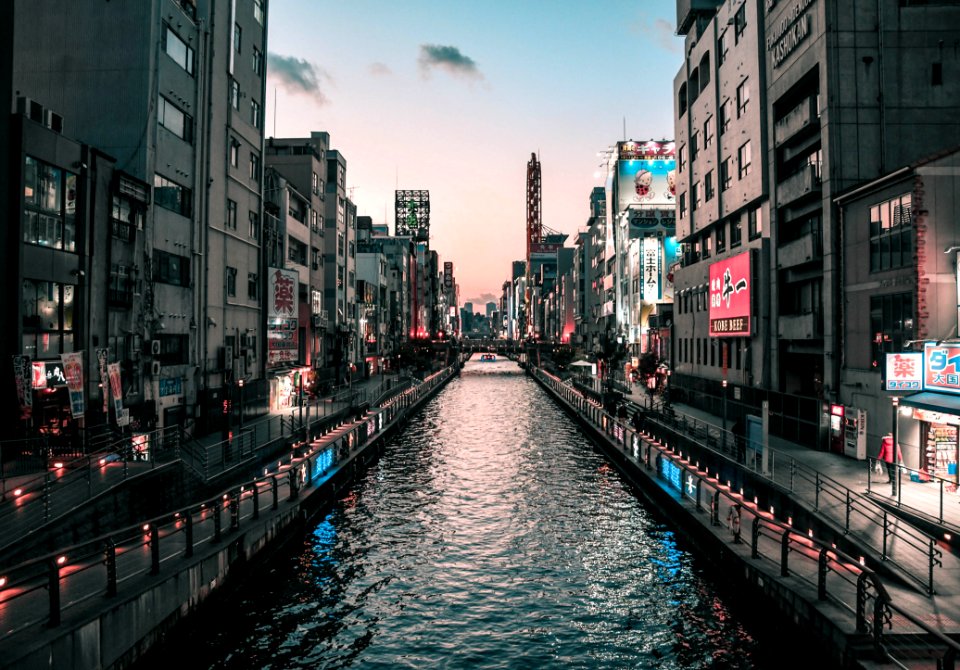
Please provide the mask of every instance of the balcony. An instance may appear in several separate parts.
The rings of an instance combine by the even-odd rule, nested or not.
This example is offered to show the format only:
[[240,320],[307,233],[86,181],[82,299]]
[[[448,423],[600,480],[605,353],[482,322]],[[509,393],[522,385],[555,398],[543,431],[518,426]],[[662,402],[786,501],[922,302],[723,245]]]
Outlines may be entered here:
[[784,206],[808,196],[820,194],[821,188],[820,163],[812,163],[805,165],[799,170],[778,183],[776,188],[777,206]]
[[819,233],[808,233],[800,238],[780,246],[777,250],[777,267],[782,270],[805,264],[822,258],[822,244]]
[[133,243],[136,238],[136,225],[116,219],[111,219],[111,233],[114,238],[129,243]]
[[822,338],[822,314],[818,310],[805,313],[793,315],[781,315],[778,320],[778,338],[784,340],[814,340]]
[[817,99],[815,95],[807,98],[789,112],[781,119],[775,123],[775,143],[778,147],[806,129],[819,126],[819,117],[817,109]]

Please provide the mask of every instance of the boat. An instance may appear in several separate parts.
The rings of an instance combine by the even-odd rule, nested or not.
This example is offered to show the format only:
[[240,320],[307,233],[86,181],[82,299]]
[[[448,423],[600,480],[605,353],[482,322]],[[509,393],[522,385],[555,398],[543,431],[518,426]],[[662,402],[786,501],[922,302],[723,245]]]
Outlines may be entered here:
[[479,361],[482,362],[496,362],[497,358],[495,354],[491,354],[487,353],[488,354],[481,354]]

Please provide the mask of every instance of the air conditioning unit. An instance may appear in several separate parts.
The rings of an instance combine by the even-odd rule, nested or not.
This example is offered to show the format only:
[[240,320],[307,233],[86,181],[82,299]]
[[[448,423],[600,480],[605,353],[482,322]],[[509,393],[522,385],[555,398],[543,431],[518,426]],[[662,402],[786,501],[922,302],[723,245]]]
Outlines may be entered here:
[[160,340],[151,340],[151,355],[156,356],[160,354],[161,350],[161,344]]
[[63,130],[63,116],[49,109],[45,111],[45,116],[44,121],[45,125],[56,133],[61,134]]
[[152,361],[151,366],[151,374],[153,377],[157,377],[160,375],[161,367],[161,363],[158,361]]

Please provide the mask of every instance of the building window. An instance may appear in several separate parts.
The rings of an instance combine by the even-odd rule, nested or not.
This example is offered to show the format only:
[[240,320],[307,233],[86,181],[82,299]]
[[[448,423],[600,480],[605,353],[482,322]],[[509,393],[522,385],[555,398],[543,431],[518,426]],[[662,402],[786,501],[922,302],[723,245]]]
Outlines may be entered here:
[[722,136],[728,129],[731,122],[732,114],[732,102],[730,98],[726,98],[721,105],[719,112],[720,120],[720,125],[719,134]]
[[691,145],[691,160],[696,162],[699,151],[699,131],[694,131],[691,135],[690,143]]
[[185,257],[159,250],[154,250],[153,261],[153,280],[164,283],[185,287],[190,285],[190,274],[189,259]]
[[718,254],[726,250],[726,223],[722,221],[716,229],[716,249]]
[[719,174],[721,190],[726,191],[732,184],[732,176],[730,168],[730,157],[725,157],[721,163],[719,170],[720,170]]
[[192,134],[193,122],[192,118],[164,97],[160,95],[158,109],[158,120],[159,124],[181,139],[191,144],[193,139]]
[[702,92],[710,82],[711,76],[710,60],[709,51],[708,51],[703,54],[699,66],[699,90]]
[[226,266],[226,289],[228,297],[236,297],[236,289],[237,269],[232,267]]
[[704,178],[704,197],[705,201],[709,201],[714,197],[713,171],[712,171],[707,172]]
[[746,3],[742,3],[737,10],[734,17],[735,44],[738,44],[742,38],[747,24],[745,6],[746,8]]
[[742,223],[739,217],[738,217],[730,222],[730,245],[731,249],[740,246],[742,242]]
[[260,235],[260,218],[258,212],[250,211],[249,214],[249,236],[254,239],[259,239]]
[[120,194],[112,196],[111,229],[112,237],[128,242],[134,242],[137,230],[142,230],[145,216],[143,203]]
[[186,44],[168,25],[164,24],[162,36],[162,47],[169,57],[190,75],[194,74],[195,53],[193,48]]
[[751,150],[750,141],[748,141],[740,147],[738,151],[738,177],[741,179],[750,174],[751,164]]
[[319,270],[321,263],[321,255],[319,250],[315,247],[311,247],[311,266],[313,270]]
[[253,126],[259,129],[261,126],[261,108],[259,103],[255,100],[251,100],[251,116],[250,121]]
[[320,194],[320,185],[319,176],[316,172],[312,172],[312,190],[313,194]]
[[228,199],[227,203],[226,224],[226,228],[232,230],[237,230],[237,204],[235,201]]
[[234,40],[235,50],[237,54],[241,53],[242,30],[239,24],[235,24],[234,31]]
[[763,216],[761,208],[758,207],[748,212],[748,239],[753,240],[761,236],[763,232]]
[[263,0],[253,0],[253,4],[254,16],[255,20],[262,26],[264,22],[264,11]]
[[255,74],[262,77],[263,71],[263,58],[262,51],[258,47],[254,46],[252,48],[252,68]]
[[230,148],[230,165],[235,168],[239,168],[239,159],[240,143],[235,139],[231,137]]
[[704,259],[709,258],[712,254],[712,237],[710,233],[706,232],[703,237],[702,252],[702,258]]
[[874,272],[909,266],[913,264],[913,233],[911,207],[912,200],[911,195],[907,194],[875,205],[870,208],[870,270]]
[[260,158],[258,155],[251,153],[249,164],[249,178],[253,180],[259,180],[261,173]]
[[750,98],[750,92],[748,80],[745,80],[738,85],[736,93],[737,101],[737,116],[739,118],[745,114],[747,110]]
[[311,210],[310,215],[310,223],[311,231],[316,234],[322,234],[322,229],[321,227],[319,213],[315,210]]
[[678,199],[679,205],[679,218],[685,218],[687,213],[686,200],[686,192],[680,194]]
[[307,245],[291,236],[288,236],[288,259],[293,262],[303,266],[307,266]]
[[699,181],[692,183],[691,192],[691,211],[694,212],[700,208],[702,195],[701,190],[701,186]]
[[686,166],[686,145],[681,145],[678,152],[678,166],[680,171],[685,170]]
[[712,143],[714,135],[714,120],[713,116],[709,116],[704,123],[703,130],[703,136],[704,134],[703,143],[704,149],[707,149]]
[[153,193],[154,201],[157,205],[185,216],[190,217],[192,213],[192,193],[189,189],[174,182],[156,172],[154,176],[154,186]]
[[931,86],[939,86],[943,85],[943,70],[941,61],[932,63],[931,76]]
[[678,118],[682,118],[687,110],[688,99],[687,92],[687,83],[682,83],[679,88],[677,105],[678,111]]
[[122,264],[112,263],[111,267],[108,290],[108,304],[112,306],[129,308],[133,305],[134,281],[132,275],[133,271],[131,267]]
[[718,69],[726,61],[728,53],[729,47],[728,31],[724,28],[719,37],[717,43],[717,65]]
[[76,251],[76,229],[77,175],[27,156],[24,165],[24,205],[23,242],[71,252]]
[[36,360],[55,357],[62,353],[74,351],[73,325],[75,286],[39,280],[24,279],[22,283],[21,314],[23,332],[22,353]]
[[248,273],[248,298],[252,300],[259,300],[259,281],[257,273]]
[[189,346],[188,335],[160,335],[155,338],[160,341],[160,354],[154,358],[163,365],[183,365],[189,362],[188,356]]
[[879,296],[872,296],[870,300],[870,327],[871,347],[874,365],[878,366],[883,363],[884,354],[903,351],[907,341],[914,339],[913,294],[909,292]]
[[230,89],[230,99],[231,105],[235,111],[240,111],[240,94],[239,83],[235,80],[231,80]]

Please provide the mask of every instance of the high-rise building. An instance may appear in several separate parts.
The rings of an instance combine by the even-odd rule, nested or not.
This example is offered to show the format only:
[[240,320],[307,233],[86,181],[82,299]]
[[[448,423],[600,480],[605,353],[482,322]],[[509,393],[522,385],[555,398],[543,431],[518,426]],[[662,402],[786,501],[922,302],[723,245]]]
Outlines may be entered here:
[[[141,224],[123,243],[130,245],[129,264],[110,268],[119,285],[128,280],[135,288],[130,306],[113,305],[108,343],[108,361],[126,364],[125,404],[139,427],[200,423],[207,430],[225,426],[225,402],[241,378],[247,381],[246,399],[252,413],[266,409],[263,369],[262,307],[265,279],[261,263],[262,171],[267,2],[263,0],[210,3],[185,0],[87,5],[53,1],[17,2],[12,86],[20,95],[53,110],[66,121],[65,132],[115,158],[117,169],[152,188]],[[115,220],[130,224],[127,208],[139,195],[117,191]],[[227,296],[227,258],[242,289]],[[93,360],[86,350],[84,364],[88,380]],[[111,233],[132,230],[120,224]]]

